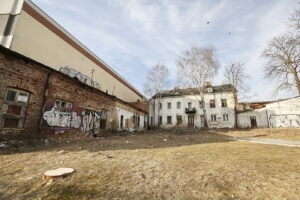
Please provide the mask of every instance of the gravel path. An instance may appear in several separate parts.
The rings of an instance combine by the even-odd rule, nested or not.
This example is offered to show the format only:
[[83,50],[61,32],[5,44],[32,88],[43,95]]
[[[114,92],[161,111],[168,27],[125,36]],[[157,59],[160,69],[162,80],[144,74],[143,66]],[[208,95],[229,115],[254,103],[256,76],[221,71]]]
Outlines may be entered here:
[[269,144],[285,146],[296,147],[300,147],[300,141],[284,140],[277,139],[263,138],[237,138],[234,140],[243,141],[257,143],[265,144]]

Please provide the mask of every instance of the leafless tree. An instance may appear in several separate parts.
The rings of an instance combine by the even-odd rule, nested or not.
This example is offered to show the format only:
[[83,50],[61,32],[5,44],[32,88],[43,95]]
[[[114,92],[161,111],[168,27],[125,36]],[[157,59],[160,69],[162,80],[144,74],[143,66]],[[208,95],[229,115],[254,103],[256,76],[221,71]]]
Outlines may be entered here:
[[168,84],[168,80],[169,72],[167,68],[163,65],[162,65],[159,64],[155,65],[149,70],[147,74],[146,81],[143,86],[145,87],[143,89],[146,96],[146,97],[150,98],[157,93],[161,92],[162,90],[166,88]]
[[275,91],[276,94],[280,90],[297,89],[299,96],[300,94],[300,47],[299,42],[300,38],[294,36],[290,34],[285,34],[280,36],[274,37],[268,44],[267,48],[264,50],[262,55],[268,60],[268,62],[265,68],[265,76],[270,79],[273,80],[273,79],[278,81],[278,85]]
[[[205,83],[212,80],[216,76],[220,66],[218,59],[217,60],[215,49],[212,47],[202,48],[198,47],[194,47],[190,49],[183,52],[182,53],[177,60],[177,79],[178,83],[184,87],[190,85],[194,87],[198,88],[202,101],[204,102],[204,95]],[[206,114],[205,103],[203,104],[204,116],[204,121],[206,127],[207,125],[207,119]]]
[[289,20],[289,23],[290,27],[291,27],[298,32],[300,32],[300,10],[296,10],[291,16]]
[[250,78],[250,76],[246,73],[246,69],[244,67],[244,63],[236,62],[232,62],[234,63],[230,63],[227,67],[226,65],[224,73],[225,82],[232,85],[238,92],[240,98],[248,98],[249,96],[249,91],[250,89],[245,82],[246,80]]

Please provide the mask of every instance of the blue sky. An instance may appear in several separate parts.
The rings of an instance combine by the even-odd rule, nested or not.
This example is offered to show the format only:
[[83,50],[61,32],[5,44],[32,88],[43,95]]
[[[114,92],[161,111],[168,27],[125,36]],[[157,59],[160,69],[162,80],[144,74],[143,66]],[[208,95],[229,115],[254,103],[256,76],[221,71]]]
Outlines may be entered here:
[[266,46],[267,41],[278,35],[287,31],[287,22],[290,15],[295,9],[300,7],[299,0],[83,0],[32,0],[37,5],[120,74],[129,82],[142,92],[143,84],[146,76],[147,70],[157,63],[166,65],[171,73],[170,89],[176,85],[176,65],[175,61],[180,52],[194,46],[204,47],[210,45],[215,46],[222,68],[219,74],[212,83],[221,85],[223,81],[222,73],[224,66],[231,62],[244,62],[251,79],[247,81],[254,95],[251,100],[263,100],[296,96],[292,92],[280,94],[276,97],[272,96],[274,82],[264,79],[263,68],[266,61],[261,57],[261,53]]

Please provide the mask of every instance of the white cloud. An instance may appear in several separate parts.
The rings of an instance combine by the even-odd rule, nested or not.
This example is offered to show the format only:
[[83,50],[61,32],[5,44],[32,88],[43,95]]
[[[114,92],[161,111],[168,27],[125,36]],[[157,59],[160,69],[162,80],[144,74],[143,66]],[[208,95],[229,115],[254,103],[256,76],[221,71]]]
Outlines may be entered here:
[[[171,82],[175,84],[176,69],[175,60],[180,52],[194,45],[201,46],[214,45],[218,52],[218,56],[223,66],[232,61],[245,62],[248,70],[252,75],[252,79],[249,83],[257,94],[259,99],[269,99],[273,85],[268,81],[264,79],[263,72],[264,60],[260,56],[263,49],[272,37],[285,31],[286,27],[285,23],[293,9],[297,4],[297,0],[279,0],[267,1],[247,0],[243,1],[237,0],[191,0],[187,1],[179,0],[162,0],[158,1],[148,0],[105,0],[101,1],[93,0],[67,0],[63,1],[57,0],[33,0],[75,36],[115,69],[137,88],[141,90],[147,69],[157,63],[166,64],[171,72]],[[220,74],[215,81],[219,83],[223,82]],[[139,76],[135,76],[138,70]]]

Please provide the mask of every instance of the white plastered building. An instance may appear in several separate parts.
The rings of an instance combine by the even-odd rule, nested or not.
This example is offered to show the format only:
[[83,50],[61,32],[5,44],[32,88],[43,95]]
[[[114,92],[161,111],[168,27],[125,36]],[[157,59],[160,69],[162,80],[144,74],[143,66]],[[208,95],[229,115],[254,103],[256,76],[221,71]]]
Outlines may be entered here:
[[198,88],[193,88],[181,89],[177,86],[172,90],[163,91],[158,94],[154,95],[150,101],[149,108],[149,125],[153,127],[158,126],[165,128],[179,126],[204,127],[204,115],[206,116],[208,128],[234,128],[236,121],[235,115],[236,99],[236,90],[229,84],[225,85],[215,86],[209,84],[205,86],[204,100],[202,100]]

